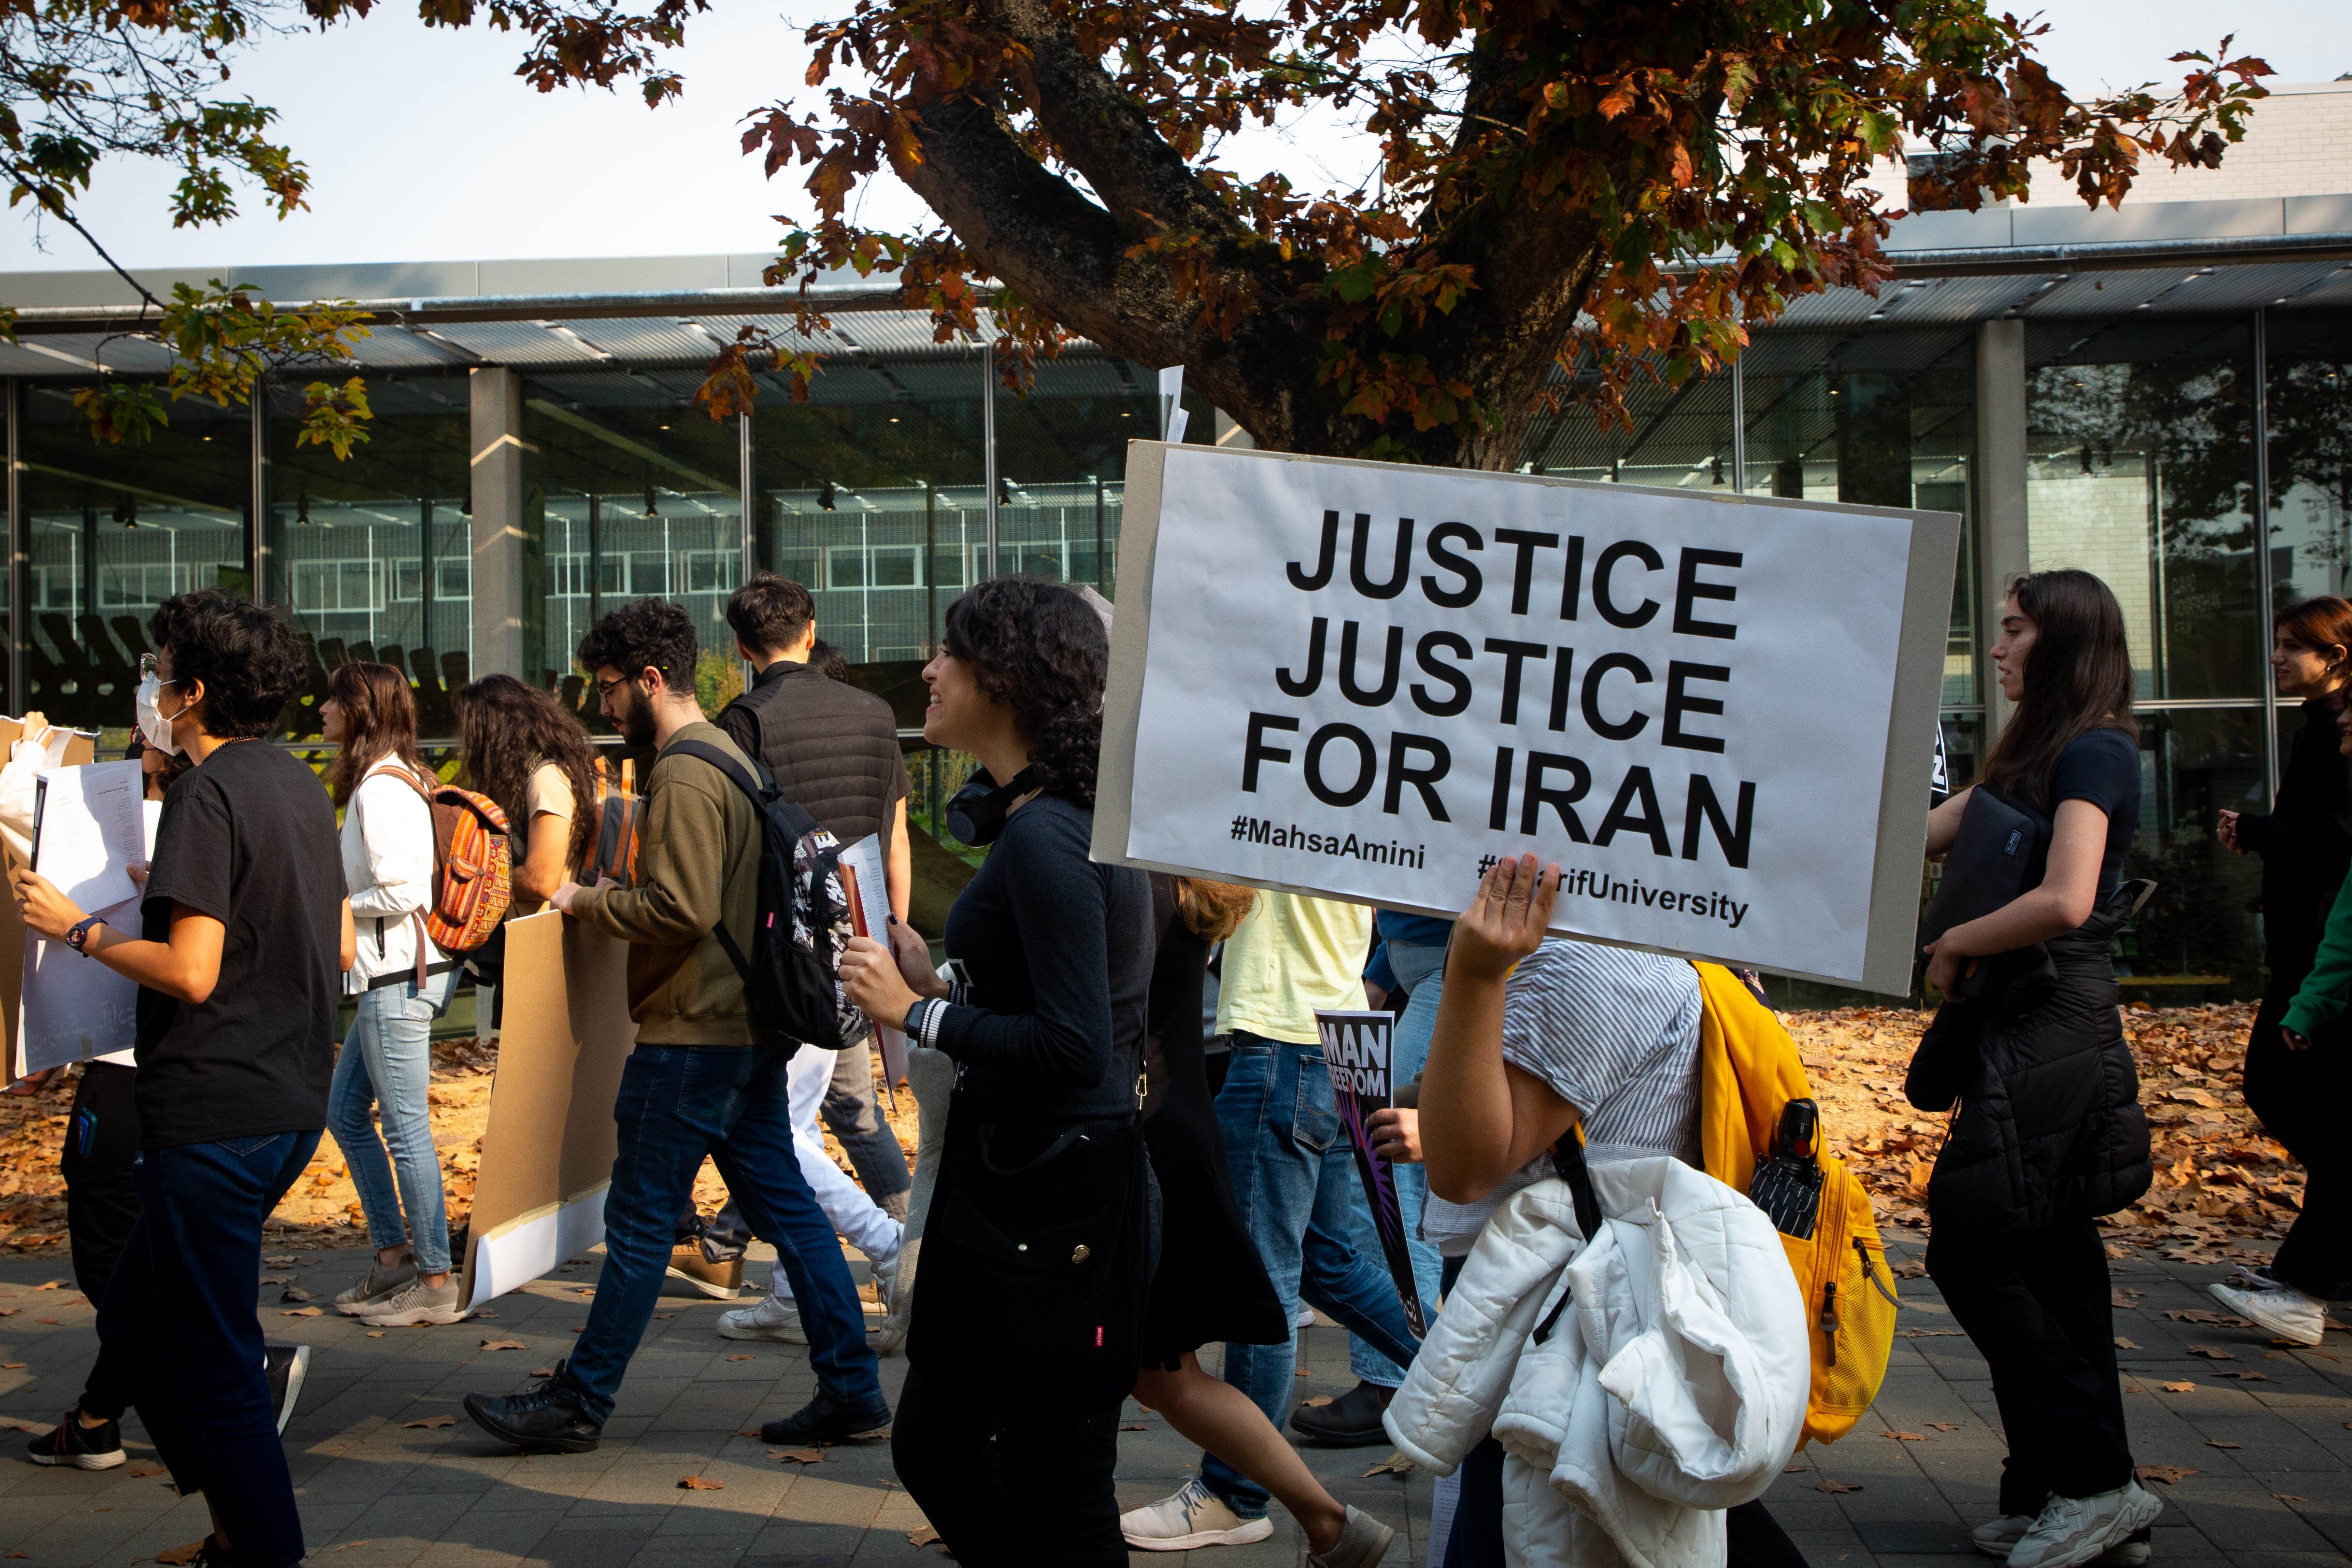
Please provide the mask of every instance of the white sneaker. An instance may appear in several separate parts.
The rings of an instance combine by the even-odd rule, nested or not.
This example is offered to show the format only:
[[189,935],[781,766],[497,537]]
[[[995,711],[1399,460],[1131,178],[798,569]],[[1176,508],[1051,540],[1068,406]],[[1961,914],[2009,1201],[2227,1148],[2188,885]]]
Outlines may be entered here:
[[2137,1531],[2153,1524],[2163,1510],[2162,1502],[2133,1480],[2121,1489],[2086,1498],[2053,1497],[2026,1534],[2012,1548],[2007,1559],[2011,1568],[2076,1568],[2097,1560]]
[[[2003,1516],[1975,1527],[1970,1533],[1976,1549],[1986,1555],[2005,1561],[2017,1542],[2031,1531],[2036,1521],[2031,1516]],[[2150,1542],[2146,1539],[2129,1538],[2105,1552],[2098,1560],[2103,1568],[2143,1568],[2151,1556]],[[2136,1535],[2146,1536],[2144,1530]]]
[[1971,1532],[1972,1542],[1977,1550],[1987,1555],[2005,1561],[2015,1544],[2030,1531],[2035,1521],[2032,1516],[2010,1515],[2000,1517],[1975,1527]]
[[2275,1337],[2308,1346],[2317,1346],[2323,1342],[2326,1315],[2326,1304],[2298,1289],[2283,1284],[2265,1290],[2239,1289],[2218,1282],[2209,1285],[2209,1292],[2231,1310],[2245,1318]]
[[1183,1551],[1210,1546],[1245,1544],[1265,1540],[1274,1532],[1270,1517],[1244,1520],[1194,1478],[1177,1493],[1157,1503],[1121,1514],[1120,1528],[1129,1548],[1145,1551]]
[[719,1319],[719,1334],[731,1340],[768,1340],[798,1344],[809,1343],[797,1310],[770,1295],[762,1297],[757,1306],[723,1312]]
[[909,1333],[911,1296],[920,1240],[903,1243],[886,1266],[877,1265],[874,1275],[887,1309],[880,1323],[870,1328],[873,1347],[882,1357],[899,1353]]

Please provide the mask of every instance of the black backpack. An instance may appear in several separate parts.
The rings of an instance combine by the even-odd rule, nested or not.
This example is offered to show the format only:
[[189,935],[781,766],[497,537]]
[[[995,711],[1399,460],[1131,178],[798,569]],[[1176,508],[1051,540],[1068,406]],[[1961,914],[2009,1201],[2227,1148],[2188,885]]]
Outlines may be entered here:
[[866,1033],[869,1024],[839,986],[837,963],[855,929],[837,865],[841,848],[831,833],[780,792],[759,763],[756,779],[740,763],[711,744],[689,740],[675,742],[671,750],[698,758],[716,767],[751,799],[762,831],[755,931],[748,955],[721,922],[714,933],[745,983],[748,1014],[755,1030],[830,1050],[854,1044]]

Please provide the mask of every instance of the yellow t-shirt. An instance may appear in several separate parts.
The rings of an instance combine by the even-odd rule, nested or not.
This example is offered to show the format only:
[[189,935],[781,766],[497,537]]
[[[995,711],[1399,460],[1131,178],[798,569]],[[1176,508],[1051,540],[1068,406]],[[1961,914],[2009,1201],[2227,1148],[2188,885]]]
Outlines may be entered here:
[[1361,975],[1369,952],[1373,911],[1367,906],[1261,890],[1249,916],[1225,944],[1221,965],[1216,1029],[1222,1035],[1241,1028],[1272,1040],[1301,1044],[1317,1043],[1316,1009],[1362,1009],[1366,1005]]

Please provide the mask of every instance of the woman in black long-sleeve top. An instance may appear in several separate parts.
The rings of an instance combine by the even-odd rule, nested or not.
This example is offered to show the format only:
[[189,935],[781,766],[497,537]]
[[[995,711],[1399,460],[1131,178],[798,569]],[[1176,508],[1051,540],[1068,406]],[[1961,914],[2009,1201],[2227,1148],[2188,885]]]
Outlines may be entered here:
[[2268,975],[2265,994],[2250,1035],[2244,1068],[2244,1095],[2266,1128],[2306,1170],[2304,1208],[2270,1266],[2240,1270],[2222,1299],[2239,1311],[2259,1310],[2237,1298],[2284,1283],[2321,1300],[2352,1294],[2352,1148],[2342,1127],[2342,1109],[2352,1095],[2352,1029],[2341,1019],[2314,1035],[2306,1049],[2294,1049],[2282,1035],[2279,1023],[2309,972],[2333,902],[2352,862],[2352,795],[2336,721],[2352,679],[2352,604],[2336,596],[2309,598],[2274,616],[2273,670],[2280,695],[2303,697],[2303,724],[2294,738],[2272,814],[2221,813],[2216,833],[2225,847],[2263,858],[2262,897]]
[[959,1074],[914,1296],[908,1371],[892,1430],[893,1462],[910,1494],[961,1563],[1126,1563],[1113,1479],[1121,1402],[1135,1382],[1152,1250],[1150,1179],[1138,1118],[1153,939],[1151,894],[1146,874],[1088,860],[1108,639],[1100,617],[1074,593],[1053,584],[1005,578],[978,585],[948,610],[943,651],[927,666],[926,739],[975,754],[986,771],[986,799],[970,803],[973,841],[989,843],[988,858],[950,910],[946,945],[966,979],[953,989],[933,972],[921,939],[896,926],[892,952],[859,938],[842,961],[841,977],[858,1006],[954,1059]]

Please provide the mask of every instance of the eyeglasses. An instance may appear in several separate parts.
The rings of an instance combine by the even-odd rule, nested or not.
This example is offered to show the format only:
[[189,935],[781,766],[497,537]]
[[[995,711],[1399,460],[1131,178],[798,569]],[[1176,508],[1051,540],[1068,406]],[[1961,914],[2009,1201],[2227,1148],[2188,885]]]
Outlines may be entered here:
[[152,652],[141,655],[139,671],[142,681],[151,679],[158,679],[161,685],[172,685],[180,683],[175,679],[161,679],[157,656]]
[[625,676],[615,678],[609,681],[593,681],[599,702],[608,700],[613,690],[627,683],[631,678]]

